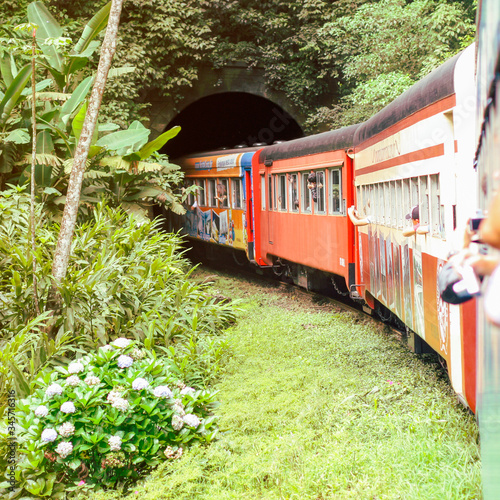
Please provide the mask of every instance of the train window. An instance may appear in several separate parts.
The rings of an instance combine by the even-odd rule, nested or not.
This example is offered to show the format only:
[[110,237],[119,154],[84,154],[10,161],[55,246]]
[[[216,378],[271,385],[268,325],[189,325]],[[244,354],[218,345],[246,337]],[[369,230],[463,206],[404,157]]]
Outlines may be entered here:
[[419,187],[420,195],[419,214],[420,220],[419,218],[421,224],[425,225],[429,224],[429,197],[428,180],[428,176],[421,176],[419,179],[420,183]]
[[236,209],[241,209],[243,204],[242,199],[242,180],[239,178],[233,178],[231,179],[232,191],[232,207]]
[[[192,193],[188,195],[187,200],[188,205],[191,206],[194,204],[195,198],[194,194]],[[194,180],[192,179],[186,179],[185,182],[185,187],[188,188],[194,185]]]
[[396,205],[397,207],[396,200],[396,182],[391,180],[390,185],[390,201],[391,199],[390,208],[391,226],[393,227],[397,227],[397,215]]
[[217,186],[217,199],[219,203],[219,207],[224,208],[229,208],[229,191],[228,187],[229,181],[228,179],[219,179]]
[[324,171],[316,171],[316,201],[314,202],[315,212],[320,214],[325,213],[326,209],[325,198],[325,175]]
[[268,175],[268,200],[269,210],[271,210],[273,209],[272,198],[273,200],[272,189],[272,177],[269,173]]
[[298,212],[299,208],[298,187],[298,174],[288,174],[289,197],[290,201],[290,210],[293,212]]
[[329,169],[329,214],[336,214],[341,213],[342,209],[341,201],[342,199],[341,172],[341,169]]
[[403,225],[406,226],[406,222],[405,218],[406,214],[410,213],[410,212],[412,208],[411,193],[410,186],[410,179],[404,179],[403,182]]
[[402,181],[398,179],[395,183],[395,204],[394,202],[395,216],[394,223],[395,227],[402,229],[403,227],[403,215],[404,217],[403,208],[403,194]]
[[419,181],[418,177],[414,177],[410,179],[411,197],[410,209],[415,206],[419,205]]
[[199,187],[197,198],[198,198],[198,205],[201,206],[206,206],[206,180],[204,179],[200,179],[196,182]]
[[265,190],[266,186],[265,179],[265,175],[261,175],[261,208],[264,212],[266,209],[266,194]]
[[278,184],[277,180],[278,176],[277,175],[273,175],[273,209],[276,210],[277,210],[278,206]]
[[444,217],[444,207],[441,205],[440,190],[439,174],[435,174],[430,176],[431,202],[431,230],[433,235],[438,237],[445,238]]
[[383,184],[384,188],[384,195],[383,193],[384,201],[384,213],[385,225],[387,226],[391,226],[392,222],[391,217],[391,195],[390,184],[391,183],[387,182]]
[[287,209],[287,196],[286,175],[282,174],[278,176],[279,180],[278,179],[279,186],[278,205],[278,209],[281,211],[286,211]]
[[301,174],[302,181],[301,184],[301,189],[302,195],[301,199],[302,207],[302,212],[307,213],[311,213],[311,197],[310,190],[308,187],[308,171]]
[[217,197],[216,188],[216,180],[214,179],[209,179],[208,182],[208,196],[209,202],[208,206],[212,207],[216,207],[217,205],[217,200],[216,195]]
[[376,207],[376,214],[375,212],[377,223],[379,224],[383,224],[384,222],[383,213],[383,209],[382,196],[381,192],[383,192],[383,188],[381,184],[379,183],[378,183],[374,185],[374,192]]

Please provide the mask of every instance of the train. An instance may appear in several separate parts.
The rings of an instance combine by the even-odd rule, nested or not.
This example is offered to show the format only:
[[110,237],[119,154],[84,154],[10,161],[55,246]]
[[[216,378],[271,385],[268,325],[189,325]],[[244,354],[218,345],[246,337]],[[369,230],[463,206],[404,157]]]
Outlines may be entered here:
[[[498,256],[498,249],[476,238],[473,244],[464,237],[471,232],[470,222],[487,218],[489,208],[500,186],[500,118],[498,114],[500,4],[495,0],[483,0],[478,3],[478,40],[425,77],[367,121],[344,128],[284,142],[196,153],[172,160],[184,170],[186,186],[198,185],[197,193],[189,195],[186,214],[171,221],[172,227],[181,228],[190,240],[212,255],[232,253],[237,261],[245,260],[256,267],[270,269],[308,290],[320,290],[329,287],[359,303],[365,311],[398,323],[408,333],[409,343],[415,352],[436,351],[445,364],[452,386],[460,401],[478,417],[482,443],[485,498],[494,498],[500,488],[500,328],[484,315],[484,293],[475,293],[470,299],[457,305],[444,300],[439,279],[451,256],[467,247],[479,254]],[[479,285],[483,292],[490,278],[480,276]]]

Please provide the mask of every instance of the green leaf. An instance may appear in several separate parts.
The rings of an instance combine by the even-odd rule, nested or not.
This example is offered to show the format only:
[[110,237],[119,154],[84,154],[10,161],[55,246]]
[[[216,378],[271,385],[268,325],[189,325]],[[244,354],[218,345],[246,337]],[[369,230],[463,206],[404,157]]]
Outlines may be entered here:
[[4,81],[6,87],[10,86],[14,78],[12,71],[11,64],[11,57],[8,53],[4,53],[0,55],[0,72]]
[[[115,151],[119,154],[130,154],[136,150],[132,148],[137,144],[143,144],[147,141],[150,131],[145,128],[141,130],[130,129],[122,131],[118,131],[107,135],[99,139],[95,145],[105,147],[109,150]],[[124,153],[120,153],[122,149],[126,151]]]
[[111,78],[120,76],[134,72],[137,69],[134,67],[121,67],[117,68],[113,68],[109,70],[108,74],[108,78]]
[[28,18],[30,22],[37,25],[36,37],[42,51],[48,58],[49,64],[55,69],[60,72],[62,72],[63,64],[63,56],[54,45],[45,45],[43,42],[48,38],[58,38],[62,36],[63,32],[61,27],[47,9],[43,3],[39,1],[35,1],[28,5]]
[[[45,79],[35,84],[35,90],[37,93],[40,92],[51,85],[52,85],[53,81],[50,79]],[[24,96],[30,95],[32,93],[32,89],[30,88],[26,88],[20,93]]]
[[14,79],[11,84],[7,89],[3,98],[0,104],[0,123],[3,123],[9,116],[12,110],[16,105],[23,90],[27,84],[31,76],[31,65],[25,65]]
[[[82,130],[88,106],[88,104],[86,100],[76,115],[72,122],[72,129],[76,139],[78,143]],[[100,151],[101,148],[92,148],[96,143],[98,136],[98,126],[96,126],[91,143],[91,147],[87,158],[91,158]]]
[[111,2],[108,2],[105,6],[98,11],[86,25],[80,38],[74,47],[71,53],[78,54],[82,54],[89,46],[92,40],[106,27],[108,20],[111,6]]
[[139,152],[140,158],[142,160],[147,159],[152,153],[157,151],[162,148],[164,144],[174,137],[180,132],[181,128],[180,126],[176,126],[171,129],[165,132],[152,141],[151,141],[141,148]]
[[18,393],[20,397],[27,397],[30,393],[29,385],[27,380],[23,373],[19,369],[13,362],[9,362],[10,368],[14,376],[14,380]]
[[70,116],[78,107],[85,99],[94,81],[94,77],[88,77],[82,81],[73,92],[70,98],[61,108],[60,120],[65,127],[68,122]]
[[26,144],[30,142],[31,140],[30,134],[29,134],[27,129],[15,129],[7,135],[7,137],[3,140],[6,142],[12,142],[16,144]]

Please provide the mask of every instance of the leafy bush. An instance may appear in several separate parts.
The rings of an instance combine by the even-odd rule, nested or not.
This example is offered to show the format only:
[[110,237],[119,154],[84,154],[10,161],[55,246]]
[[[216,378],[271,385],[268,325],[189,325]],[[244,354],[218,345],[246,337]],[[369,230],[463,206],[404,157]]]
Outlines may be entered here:
[[181,457],[184,447],[193,442],[211,442],[217,431],[211,411],[214,405],[214,394],[206,390],[196,390],[179,380],[179,371],[169,359],[157,359],[155,355],[127,339],[119,338],[90,355],[46,373],[36,381],[36,389],[32,395],[18,404],[20,449],[26,455],[19,465],[16,478],[20,486],[36,497],[61,498],[65,492],[81,488],[109,487],[128,484],[165,460]]
[[[22,190],[15,189],[3,192],[0,201],[0,260],[2,267],[0,283],[0,392],[4,399],[8,387],[14,387],[18,397],[26,397],[31,391],[30,386],[40,370],[64,362],[63,357],[72,358],[107,343],[113,338],[125,336],[144,343],[150,349],[154,349],[174,359],[187,383],[207,384],[219,368],[226,342],[218,334],[234,319],[235,309],[233,304],[212,298],[211,284],[198,284],[190,279],[191,265],[182,252],[182,238],[159,230],[159,221],[143,223],[131,215],[99,205],[90,218],[76,229],[67,277],[60,287],[63,302],[60,314],[52,317],[47,311],[36,317],[33,305],[32,254],[30,248],[28,226],[29,198]],[[45,311],[50,285],[52,256],[58,230],[57,225],[51,224],[39,211],[37,219],[37,275],[40,310]]]

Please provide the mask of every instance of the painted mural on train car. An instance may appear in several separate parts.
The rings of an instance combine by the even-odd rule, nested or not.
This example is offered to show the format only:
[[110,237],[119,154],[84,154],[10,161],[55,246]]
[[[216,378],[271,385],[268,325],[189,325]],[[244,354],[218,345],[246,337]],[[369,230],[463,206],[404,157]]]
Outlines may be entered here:
[[185,173],[185,186],[197,186],[196,194],[189,195],[187,202],[187,208],[183,223],[183,230],[188,236],[205,242],[228,246],[245,251],[247,244],[246,224],[247,226],[245,206],[246,201],[244,168],[250,168],[254,152],[215,151],[208,153],[197,154],[184,157],[177,160]]

